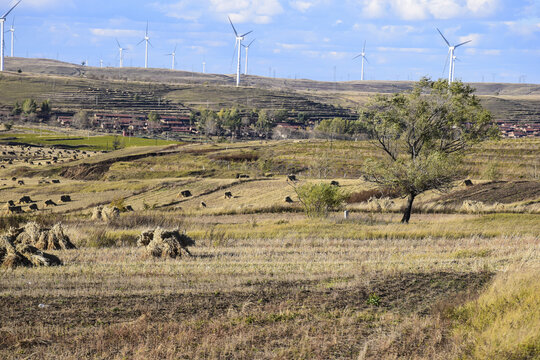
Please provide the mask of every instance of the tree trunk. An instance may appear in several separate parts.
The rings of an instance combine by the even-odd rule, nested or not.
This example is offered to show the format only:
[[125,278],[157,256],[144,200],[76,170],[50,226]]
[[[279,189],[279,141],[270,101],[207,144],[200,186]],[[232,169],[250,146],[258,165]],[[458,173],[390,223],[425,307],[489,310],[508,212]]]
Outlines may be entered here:
[[411,193],[408,197],[407,206],[403,215],[403,217],[401,221],[401,223],[407,223],[408,225],[412,211],[412,206],[416,195]]

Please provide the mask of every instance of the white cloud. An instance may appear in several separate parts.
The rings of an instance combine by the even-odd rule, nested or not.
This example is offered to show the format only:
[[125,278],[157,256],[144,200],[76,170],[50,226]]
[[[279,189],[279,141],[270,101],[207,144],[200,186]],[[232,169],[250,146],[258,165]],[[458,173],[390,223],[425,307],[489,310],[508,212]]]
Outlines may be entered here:
[[390,47],[377,47],[377,50],[383,52],[392,52],[411,53],[428,53],[429,51],[428,49],[422,48],[410,48]]
[[536,32],[540,31],[540,19],[535,18],[533,19],[523,19],[516,21],[508,21],[503,23],[508,27],[508,29],[516,34],[528,36]]
[[306,48],[306,45],[304,44],[300,44],[282,43],[277,43],[276,45],[286,50],[294,50],[299,49]]
[[135,30],[119,29],[111,29],[97,28],[93,28],[91,29],[90,30],[91,34],[95,36],[108,37],[125,37],[144,36],[144,32],[139,31]]
[[467,48],[465,51],[466,54],[471,55],[479,55],[496,56],[501,55],[502,51],[498,49],[485,49],[471,48]]
[[168,16],[192,21],[198,19],[208,12],[221,18],[228,16],[236,23],[242,23],[246,22],[253,23],[270,23],[273,17],[283,12],[283,8],[278,0],[239,0],[235,1],[225,0],[181,0],[173,4],[163,5],[159,3],[153,3],[153,6],[163,12]]
[[307,11],[314,6],[314,2],[312,1],[303,1],[297,0],[299,1],[290,1],[290,6],[295,9],[301,12],[305,12]]
[[473,46],[478,46],[482,37],[482,35],[477,33],[473,33],[463,36],[459,36],[457,44],[462,43],[470,40],[472,41],[466,45]]
[[[46,8],[49,9],[55,6],[60,6],[64,7],[73,5],[73,1],[69,0],[25,0],[19,5],[21,8],[42,9]],[[0,6],[7,11],[11,6],[15,5],[16,1],[14,0],[0,0]]]
[[421,20],[429,18],[442,19],[448,19],[463,16],[483,17],[491,14],[499,7],[499,0],[363,0],[362,5],[364,16],[375,18],[387,17],[393,15],[405,20]]

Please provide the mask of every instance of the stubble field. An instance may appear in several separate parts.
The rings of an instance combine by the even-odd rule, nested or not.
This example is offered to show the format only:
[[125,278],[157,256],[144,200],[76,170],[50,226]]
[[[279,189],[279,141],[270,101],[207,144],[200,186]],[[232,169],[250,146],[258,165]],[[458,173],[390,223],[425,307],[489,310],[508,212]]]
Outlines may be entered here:
[[[408,225],[399,224],[402,199],[388,199],[389,203],[352,202],[346,205],[351,215],[345,220],[342,212],[332,212],[327,219],[306,218],[285,175],[296,171],[301,182],[339,181],[344,192],[359,193],[373,186],[358,179],[362,159],[372,154],[368,143],[333,142],[331,151],[327,142],[281,142],[179,146],[164,155],[125,160],[123,153],[99,173],[99,179],[84,179],[83,172],[71,170],[69,178],[59,176],[63,167],[114,160],[114,153],[99,154],[83,160],[41,167],[24,164],[10,164],[0,171],[7,185],[0,188],[2,202],[29,194],[41,210],[1,216],[1,229],[31,220],[48,225],[61,221],[77,250],[50,251],[65,262],[61,267],[0,269],[0,357],[8,359],[102,359],[255,358],[449,359],[453,358],[532,359],[540,355],[540,289],[536,280],[540,274],[540,219],[534,169],[539,142],[487,144],[470,163],[475,189],[458,184],[451,194],[426,193]],[[190,256],[166,260],[149,258],[135,240],[143,230],[157,226],[182,229],[197,242]],[[90,219],[92,207],[113,202],[132,205],[134,209],[109,222]],[[496,206],[488,186],[494,179],[529,195]],[[512,165],[521,172],[507,171],[503,164],[513,155],[512,148],[525,148],[528,155]],[[70,194],[74,201],[43,209],[42,202],[49,197],[57,201],[61,194]],[[11,178],[15,171],[26,184],[14,185]],[[42,179],[60,178],[60,183],[38,183]],[[463,207],[463,201],[474,199],[477,207]],[[193,192],[191,197],[178,196],[186,188]],[[293,204],[283,202],[286,195],[293,197]],[[224,197],[225,190],[234,194],[230,200]],[[495,162],[498,174],[488,168]],[[251,177],[237,179],[237,172]],[[342,156],[353,151],[357,156]]]

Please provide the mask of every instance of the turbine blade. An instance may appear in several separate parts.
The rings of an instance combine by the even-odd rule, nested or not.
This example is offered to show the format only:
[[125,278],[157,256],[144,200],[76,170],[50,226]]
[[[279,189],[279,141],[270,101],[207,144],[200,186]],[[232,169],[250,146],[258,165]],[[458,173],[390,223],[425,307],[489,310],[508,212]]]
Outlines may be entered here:
[[238,41],[237,39],[235,42],[235,45],[231,61],[230,69],[232,70],[232,68],[236,54],[237,51]]
[[365,53],[366,41],[365,39],[362,53]]
[[451,46],[447,39],[445,38],[441,31],[437,28],[436,28],[439,33],[449,47]]
[[450,55],[450,51],[449,51],[446,58],[445,64],[442,71],[442,77],[444,77],[444,74],[446,70],[447,65],[448,66]]
[[14,6],[9,9],[9,11],[8,11],[2,16],[0,18],[4,18],[5,19],[13,10],[22,0],[19,0]]
[[141,43],[145,41],[145,39],[143,39],[138,43],[137,42],[136,46],[140,45]]
[[175,47],[173,53],[176,53],[177,48],[177,44],[175,44]]
[[466,41],[457,45],[454,46],[454,48],[456,48],[463,45],[468,43],[472,41],[473,40],[470,40]]
[[369,64],[369,62],[366,56],[363,56],[364,60]]
[[230,23],[236,36],[238,37],[238,34],[229,16],[228,18]]
[[243,37],[244,37],[249,34],[253,32],[254,31],[250,31],[242,35],[240,36]]
[[251,45],[256,39],[253,39],[247,46],[248,49]]
[[121,46],[117,38],[115,38],[116,41],[119,48],[121,48]]
[[353,61],[355,59],[362,56],[362,54],[360,54],[352,58]]
[[147,37],[148,35],[148,19],[147,21],[146,28],[146,32],[145,33]]
[[152,43],[151,44],[150,40],[148,40],[149,45],[153,48],[154,47]]

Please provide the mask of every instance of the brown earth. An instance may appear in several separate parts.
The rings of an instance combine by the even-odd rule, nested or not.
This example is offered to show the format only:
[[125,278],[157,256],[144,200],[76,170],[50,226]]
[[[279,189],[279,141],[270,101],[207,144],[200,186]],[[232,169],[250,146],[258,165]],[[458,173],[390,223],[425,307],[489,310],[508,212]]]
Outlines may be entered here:
[[[59,297],[5,296],[0,298],[0,308],[9,310],[0,312],[0,357],[7,359],[19,358],[22,354],[41,354],[36,358],[54,358],[54,354],[73,354],[83,348],[88,357],[98,357],[117,354],[103,344],[112,340],[100,338],[104,333],[119,331],[116,327],[134,323],[143,318],[146,322],[136,332],[156,332],[157,339],[175,337],[169,324],[175,324],[174,331],[181,332],[186,347],[179,346],[166,356],[170,358],[189,358],[196,353],[203,358],[204,351],[197,347],[218,325],[247,336],[253,330],[261,335],[254,347],[241,348],[226,358],[268,358],[258,351],[259,346],[273,352],[271,343],[286,344],[298,336],[299,326],[310,326],[325,337],[324,325],[333,324],[332,317],[345,312],[368,314],[376,317],[391,313],[395,316],[426,316],[434,310],[433,305],[461,298],[465,300],[486,284],[492,277],[491,273],[463,273],[440,272],[436,273],[408,273],[380,277],[373,274],[371,280],[343,288],[334,288],[325,283],[310,281],[293,282],[287,281],[246,283],[247,291],[204,293],[181,293],[156,295],[94,296]],[[349,325],[342,327],[341,341],[315,357],[322,358],[348,357],[361,350],[362,342],[386,325],[363,319],[360,327]],[[113,349],[131,347],[132,335],[114,339],[110,345]],[[272,330],[282,321],[289,330],[275,338]],[[375,294],[381,299],[378,307],[367,303],[370,294]],[[18,330],[21,324],[25,324],[25,330]],[[93,339],[81,338],[82,333]],[[127,357],[136,357],[132,352]],[[225,332],[224,337],[233,335]]]
[[442,196],[438,201],[444,204],[451,204],[458,205],[467,200],[479,201],[489,205],[497,202],[506,204],[528,200],[533,200],[540,197],[540,181],[495,181],[487,183],[480,184]]

